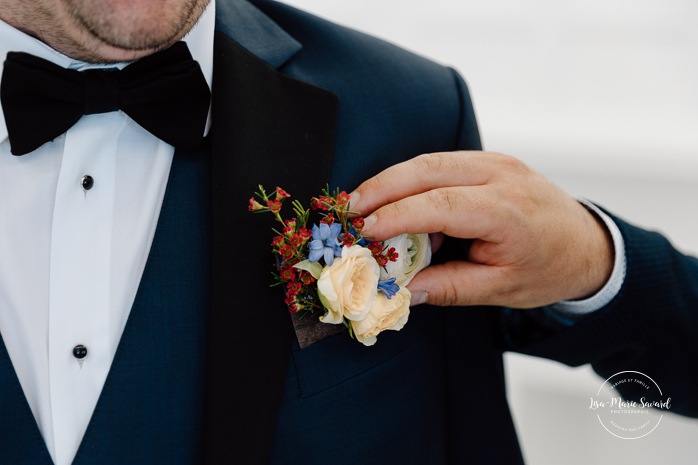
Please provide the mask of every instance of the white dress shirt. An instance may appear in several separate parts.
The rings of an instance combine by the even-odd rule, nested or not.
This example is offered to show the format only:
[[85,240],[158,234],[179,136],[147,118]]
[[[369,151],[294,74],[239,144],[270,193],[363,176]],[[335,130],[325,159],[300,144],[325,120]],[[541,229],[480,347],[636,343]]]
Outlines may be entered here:
[[[29,154],[18,157],[11,154],[4,117],[0,111],[0,332],[32,412],[55,465],[69,465],[74,458],[102,389],[131,309],[152,242],[175,149],[147,132],[121,111],[85,116],[66,133]],[[80,70],[102,67],[77,61],[58,53],[37,40],[0,21],[0,62],[10,50],[26,52],[65,67]],[[200,63],[207,81],[211,86],[215,16],[213,1],[198,23],[185,39],[194,58]],[[81,362],[73,356],[73,348],[79,344],[87,347],[87,355]],[[94,186],[88,190],[82,189],[83,176],[92,176]]]

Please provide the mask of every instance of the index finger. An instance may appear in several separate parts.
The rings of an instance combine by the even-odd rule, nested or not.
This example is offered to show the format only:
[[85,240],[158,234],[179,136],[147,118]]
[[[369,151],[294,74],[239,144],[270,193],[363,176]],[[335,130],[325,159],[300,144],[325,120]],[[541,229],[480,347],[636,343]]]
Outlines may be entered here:
[[363,216],[370,214],[378,208],[404,198],[422,193],[438,188],[461,186],[473,186],[482,185],[488,182],[497,170],[493,167],[499,154],[488,153],[477,151],[460,151],[458,152],[444,152],[421,155],[412,159],[390,167],[364,182],[351,194],[351,209]]
[[400,199],[379,208],[366,218],[362,234],[373,240],[381,241],[401,234],[434,233],[442,233],[448,236],[466,239],[480,239],[490,242],[499,242],[501,238],[501,224],[506,221],[502,211],[496,208],[497,202],[496,197],[487,186],[460,187],[432,189],[426,192]]

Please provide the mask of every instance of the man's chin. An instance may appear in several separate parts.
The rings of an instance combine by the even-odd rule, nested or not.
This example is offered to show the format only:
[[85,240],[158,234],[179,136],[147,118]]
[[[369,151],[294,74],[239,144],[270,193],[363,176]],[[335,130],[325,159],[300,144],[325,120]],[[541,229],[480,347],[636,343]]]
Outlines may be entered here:
[[173,44],[165,44],[158,47],[139,49],[133,49],[121,48],[104,44],[94,51],[94,56],[90,57],[84,61],[103,63],[113,63],[134,61],[159,51],[167,48]]

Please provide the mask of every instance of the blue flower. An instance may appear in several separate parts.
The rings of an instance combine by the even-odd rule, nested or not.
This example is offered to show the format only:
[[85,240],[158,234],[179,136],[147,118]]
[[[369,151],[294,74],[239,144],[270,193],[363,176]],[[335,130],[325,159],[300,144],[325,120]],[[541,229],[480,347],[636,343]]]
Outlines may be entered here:
[[308,258],[311,262],[316,262],[323,258],[328,266],[332,265],[335,256],[341,256],[341,244],[338,238],[341,231],[341,224],[337,223],[330,225],[321,222],[320,226],[313,225],[312,230],[312,240],[309,245],[310,251]]
[[396,278],[394,277],[387,280],[380,280],[378,283],[378,291],[383,292],[386,296],[389,299],[397,293],[400,288],[399,286],[395,284]]

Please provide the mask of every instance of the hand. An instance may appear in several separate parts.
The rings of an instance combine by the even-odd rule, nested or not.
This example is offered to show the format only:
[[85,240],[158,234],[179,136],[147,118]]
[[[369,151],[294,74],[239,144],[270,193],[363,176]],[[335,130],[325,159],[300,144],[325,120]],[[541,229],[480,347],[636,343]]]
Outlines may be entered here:
[[413,294],[412,304],[428,303],[436,305],[493,305],[520,308],[532,308],[560,301],[588,297],[600,290],[611,274],[614,259],[612,241],[605,227],[592,213],[545,178],[515,158],[501,154],[481,152],[454,152],[423,155],[391,167],[360,185],[351,196],[351,208],[366,217],[363,234],[379,241],[404,233],[437,233],[458,238],[473,239],[467,261],[453,261],[429,267],[418,274],[408,286]]

